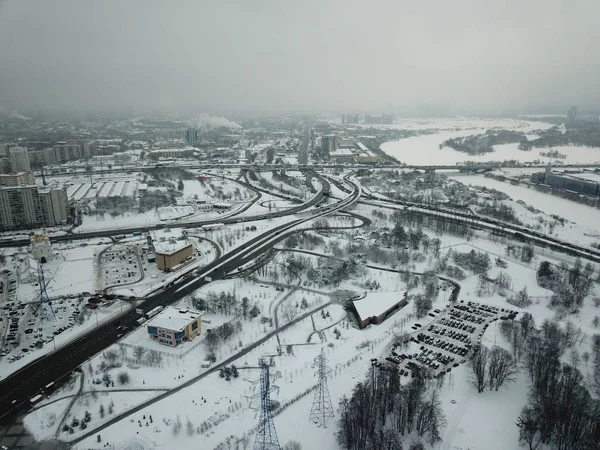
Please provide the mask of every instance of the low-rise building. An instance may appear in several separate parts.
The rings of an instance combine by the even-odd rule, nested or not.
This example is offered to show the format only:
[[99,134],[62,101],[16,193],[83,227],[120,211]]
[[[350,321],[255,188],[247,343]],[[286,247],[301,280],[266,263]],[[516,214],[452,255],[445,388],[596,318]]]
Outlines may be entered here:
[[196,149],[188,147],[184,148],[158,149],[152,150],[148,153],[152,156],[163,158],[188,158],[194,156]]
[[175,269],[180,265],[194,256],[194,249],[193,245],[188,239],[181,228],[170,229],[165,227],[164,229],[156,230],[151,233],[151,238],[157,266],[161,271],[169,272]]
[[175,347],[185,341],[189,341],[201,333],[201,328],[203,311],[197,311],[186,309],[179,310],[169,306],[162,311],[147,322],[146,323],[147,331],[151,339],[155,340],[161,344]]
[[352,307],[357,316],[358,324],[361,329],[371,324],[380,324],[391,315],[406,305],[408,300],[406,290],[401,292],[375,292],[366,294],[366,298],[352,301]]

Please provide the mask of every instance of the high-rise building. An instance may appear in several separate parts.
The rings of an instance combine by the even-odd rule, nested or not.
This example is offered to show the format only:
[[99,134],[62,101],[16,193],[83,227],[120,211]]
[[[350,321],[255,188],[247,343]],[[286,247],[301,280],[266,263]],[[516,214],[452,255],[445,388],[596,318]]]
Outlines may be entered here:
[[0,172],[1,174],[5,174],[10,172],[10,163],[8,158],[6,157],[0,157]]
[[574,121],[577,114],[577,106],[573,106],[568,110],[567,115],[567,121],[569,122]]
[[46,226],[58,225],[67,221],[68,201],[66,191],[65,189],[46,189],[38,191],[40,202],[42,208],[43,220]]
[[330,153],[336,152],[337,146],[337,137],[334,135],[326,135],[322,136],[321,147],[321,153],[322,157],[328,157]]
[[0,231],[53,226],[67,222],[67,198],[65,189],[38,190],[37,186],[14,186],[0,188]]
[[0,174],[0,187],[18,186],[22,186],[35,185],[35,174],[31,171],[26,171],[22,172],[6,174]]
[[186,130],[185,135],[185,139],[188,144],[192,146],[196,145],[198,141],[198,133],[196,128],[191,127]]
[[5,144],[0,143],[0,158],[3,157],[7,156],[7,149]]
[[358,124],[359,122],[359,115],[357,114],[346,114],[342,115],[342,123],[345,124]]
[[9,150],[9,157],[10,171],[13,172],[30,171],[30,164],[28,155],[27,148],[23,147],[10,147]]

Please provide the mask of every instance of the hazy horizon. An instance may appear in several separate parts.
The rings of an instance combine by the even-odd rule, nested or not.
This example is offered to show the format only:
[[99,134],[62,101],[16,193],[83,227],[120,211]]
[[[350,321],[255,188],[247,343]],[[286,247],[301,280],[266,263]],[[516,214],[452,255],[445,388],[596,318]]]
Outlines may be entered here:
[[474,0],[415,2],[383,0],[357,3],[335,0],[294,2],[262,1],[191,1],[166,2],[128,1],[0,1],[0,109],[24,111],[55,110],[88,112],[128,110],[138,112],[162,111],[167,113],[292,112],[416,111],[415,105],[436,105],[431,111],[483,114],[564,113],[570,105],[577,105],[581,114],[600,111],[600,64],[594,42],[600,41],[596,18],[600,16],[600,3],[590,0],[567,2],[556,0],[485,2]]

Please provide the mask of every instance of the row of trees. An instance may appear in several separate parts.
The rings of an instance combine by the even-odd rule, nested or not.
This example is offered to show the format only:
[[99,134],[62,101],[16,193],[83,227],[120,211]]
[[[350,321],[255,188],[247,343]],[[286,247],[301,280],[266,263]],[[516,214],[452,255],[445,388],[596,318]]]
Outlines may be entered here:
[[350,398],[344,396],[340,402],[340,418],[336,435],[339,446],[347,450],[403,450],[401,437],[411,434],[424,438],[432,445],[441,440],[441,430],[446,423],[437,391],[417,372],[410,382],[404,385],[400,382],[399,370],[385,370],[385,366],[374,369],[369,379],[356,385]]

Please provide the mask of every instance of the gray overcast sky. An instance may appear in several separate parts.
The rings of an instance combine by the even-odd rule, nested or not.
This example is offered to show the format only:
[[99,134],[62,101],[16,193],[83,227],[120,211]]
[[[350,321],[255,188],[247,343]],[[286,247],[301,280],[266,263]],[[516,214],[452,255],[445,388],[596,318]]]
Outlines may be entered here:
[[61,1],[0,0],[0,107],[21,109],[72,108],[80,110],[115,109],[132,106],[138,110],[269,110],[292,111],[375,109],[392,105],[410,105],[420,102],[450,106],[456,109],[484,111],[538,110],[542,107],[576,104],[581,108],[600,109],[600,25],[600,1],[596,0],[289,0],[188,0],[166,1],[140,0]]

